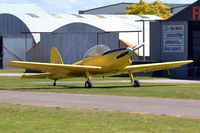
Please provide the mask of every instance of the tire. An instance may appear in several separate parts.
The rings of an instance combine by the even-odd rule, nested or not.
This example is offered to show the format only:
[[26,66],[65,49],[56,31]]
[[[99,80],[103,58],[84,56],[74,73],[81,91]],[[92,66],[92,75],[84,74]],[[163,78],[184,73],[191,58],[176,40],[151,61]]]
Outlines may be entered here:
[[86,81],[85,84],[85,88],[92,88],[92,83],[90,81]]
[[140,82],[138,80],[134,80],[134,82],[133,86],[136,87],[140,87]]
[[56,81],[54,81],[53,84],[53,86],[56,86]]

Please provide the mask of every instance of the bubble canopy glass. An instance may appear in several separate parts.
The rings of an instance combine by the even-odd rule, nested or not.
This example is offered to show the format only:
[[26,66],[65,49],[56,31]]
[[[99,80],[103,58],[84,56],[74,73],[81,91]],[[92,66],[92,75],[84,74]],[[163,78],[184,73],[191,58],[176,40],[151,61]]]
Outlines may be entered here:
[[101,55],[105,52],[111,49],[107,46],[105,45],[97,45],[91,48],[84,54],[84,58],[82,59],[85,59],[93,57],[99,55]]

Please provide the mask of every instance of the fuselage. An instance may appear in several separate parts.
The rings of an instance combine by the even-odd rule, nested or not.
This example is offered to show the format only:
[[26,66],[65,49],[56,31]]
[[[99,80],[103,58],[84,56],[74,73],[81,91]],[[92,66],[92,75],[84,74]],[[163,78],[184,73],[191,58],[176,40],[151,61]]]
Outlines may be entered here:
[[74,65],[80,65],[95,66],[99,66],[103,69],[95,73],[91,73],[94,74],[112,73],[117,72],[127,66],[131,64],[132,63],[133,53],[126,50],[126,48],[121,48],[119,49],[109,50],[103,53],[104,54],[99,54],[96,56],[90,58],[84,59],[78,62],[74,63]]

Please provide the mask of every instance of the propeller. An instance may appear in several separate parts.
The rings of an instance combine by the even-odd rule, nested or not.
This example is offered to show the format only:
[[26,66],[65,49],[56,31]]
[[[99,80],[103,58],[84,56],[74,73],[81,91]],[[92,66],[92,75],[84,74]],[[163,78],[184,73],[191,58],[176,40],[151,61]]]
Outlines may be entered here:
[[144,47],[144,43],[139,45],[138,45],[134,47],[133,48],[127,47],[125,52],[122,53],[116,57],[117,59],[122,57],[126,55],[130,52],[132,52],[142,47],[143,45]]

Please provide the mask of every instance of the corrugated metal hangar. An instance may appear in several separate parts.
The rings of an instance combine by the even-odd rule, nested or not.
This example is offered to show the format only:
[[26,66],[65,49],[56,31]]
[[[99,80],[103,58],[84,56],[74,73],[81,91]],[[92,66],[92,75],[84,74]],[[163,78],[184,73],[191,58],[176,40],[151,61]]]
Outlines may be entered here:
[[[69,15],[53,14],[49,14],[44,11],[40,8],[34,5],[30,4],[22,4],[18,5],[8,4],[0,4],[0,29],[1,27],[0,33],[1,39],[0,50],[1,54],[0,61],[0,67],[5,68],[7,63],[12,60],[21,60],[34,61],[49,62],[50,49],[53,46],[57,47],[60,52],[63,59],[64,63],[72,63],[81,59],[86,51],[92,46],[102,44],[108,45],[111,48],[117,48],[122,47],[123,44],[122,41],[126,41],[132,44],[138,44],[143,42],[143,36],[141,31],[143,30],[143,23],[139,20],[153,20],[162,19],[158,17],[150,15],[83,15],[73,14]],[[145,23],[146,27],[145,32],[146,47],[145,51],[145,55],[148,56],[150,55],[149,48],[149,21]],[[143,51],[141,49],[138,55],[143,55]]]

